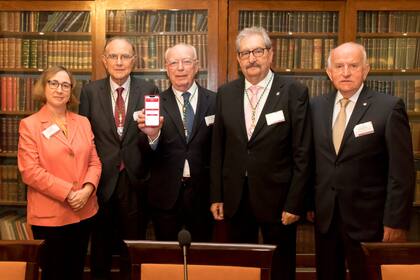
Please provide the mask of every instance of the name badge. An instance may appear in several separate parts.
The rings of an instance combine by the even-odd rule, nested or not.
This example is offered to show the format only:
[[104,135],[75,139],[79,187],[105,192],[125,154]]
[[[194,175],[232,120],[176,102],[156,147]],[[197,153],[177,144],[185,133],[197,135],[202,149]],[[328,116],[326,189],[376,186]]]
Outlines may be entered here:
[[43,135],[48,139],[50,139],[50,137],[59,131],[60,131],[60,129],[57,124],[53,124],[47,128],[43,131],[42,132]]
[[373,125],[371,121],[363,123],[362,123],[355,126],[353,130],[354,134],[356,138],[362,136],[374,133],[374,130]]
[[216,115],[208,115],[210,116],[206,116],[205,119],[206,125],[209,126],[214,124],[215,116]]
[[284,122],[285,120],[284,114],[282,109],[279,111],[267,114],[266,113],[266,117],[267,125],[271,125],[277,123]]

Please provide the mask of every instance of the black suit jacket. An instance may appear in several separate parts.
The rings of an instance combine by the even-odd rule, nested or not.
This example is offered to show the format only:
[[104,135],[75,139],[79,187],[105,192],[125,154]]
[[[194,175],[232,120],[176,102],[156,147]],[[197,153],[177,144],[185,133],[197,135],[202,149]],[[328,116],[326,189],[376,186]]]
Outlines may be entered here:
[[123,161],[131,183],[132,185],[139,186],[147,178],[148,172],[145,161],[147,152],[150,152],[147,136],[138,129],[137,124],[133,118],[133,112],[137,111],[144,108],[144,95],[149,94],[158,94],[158,89],[151,83],[137,79],[132,76],[131,80],[129,98],[125,121],[123,134],[121,140],[117,133],[112,105],[110,82],[108,78],[92,82],[86,85],[82,89],[80,99],[79,114],[86,116],[90,120],[95,138],[95,142],[97,151],[102,163],[102,173],[97,192],[99,202],[106,202],[111,197],[116,185],[119,173],[119,167],[121,160]]
[[[309,171],[309,153],[311,142],[311,130],[310,125],[308,92],[307,88],[299,83],[275,74],[269,94],[252,136],[249,142],[247,137],[244,112],[244,92],[245,82],[243,78],[229,83],[221,87],[218,92],[215,124],[213,134],[211,168],[211,202],[224,202],[224,215],[229,218],[234,215],[239,205],[247,172],[250,199],[256,218],[266,222],[280,222],[283,210],[296,214],[301,214],[303,207],[303,198]],[[283,111],[285,121],[278,123],[267,125],[266,114]]]
[[[365,86],[361,92],[345,130],[340,151],[336,156],[332,141],[332,118],[336,92],[314,98],[311,102],[316,167],[315,176],[315,205],[317,225],[320,231],[324,233],[329,229],[334,210],[337,206],[346,231],[352,239],[361,241],[366,240],[381,240],[384,225],[395,228],[408,228],[409,219],[415,180],[410,131],[409,124],[403,101],[396,97],[372,91]],[[374,132],[363,136],[356,137],[354,131],[355,126],[367,122],[372,122]]]
[[161,132],[157,148],[153,155],[151,173],[151,177],[149,183],[149,202],[153,207],[161,209],[170,209],[174,206],[179,194],[185,159],[187,158],[189,163],[191,179],[191,184],[194,189],[194,198],[197,204],[205,204],[206,209],[209,209],[209,172],[211,140],[211,136],[213,124],[206,125],[205,117],[214,115],[215,107],[216,94],[204,88],[198,86],[198,99],[191,138],[187,144],[182,121],[175,95],[171,88],[161,93],[161,113],[164,117],[164,122]]

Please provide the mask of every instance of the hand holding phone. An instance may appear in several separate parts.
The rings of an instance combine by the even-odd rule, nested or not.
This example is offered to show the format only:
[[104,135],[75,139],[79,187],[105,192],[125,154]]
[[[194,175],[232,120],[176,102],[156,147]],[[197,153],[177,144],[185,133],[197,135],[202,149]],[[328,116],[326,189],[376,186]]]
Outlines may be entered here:
[[160,106],[160,100],[158,95],[146,95],[145,98],[145,105],[144,109],[145,119],[145,125],[148,126],[159,126]]

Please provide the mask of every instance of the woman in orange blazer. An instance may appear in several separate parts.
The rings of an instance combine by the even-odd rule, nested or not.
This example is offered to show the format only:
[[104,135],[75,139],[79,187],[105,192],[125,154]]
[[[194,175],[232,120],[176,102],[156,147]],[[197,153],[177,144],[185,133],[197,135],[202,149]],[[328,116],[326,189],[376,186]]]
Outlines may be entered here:
[[92,218],[98,210],[96,191],[101,172],[101,164],[94,145],[94,138],[89,121],[84,117],[69,111],[69,107],[77,104],[77,100],[73,93],[75,81],[71,74],[63,67],[54,66],[45,71],[35,85],[33,94],[35,98],[44,103],[43,107],[37,112],[21,121],[19,129],[18,164],[23,180],[28,185],[28,195],[27,212],[28,222],[31,226],[35,239],[45,239],[45,245],[41,253],[42,280],[83,279],[84,261],[88,245]]

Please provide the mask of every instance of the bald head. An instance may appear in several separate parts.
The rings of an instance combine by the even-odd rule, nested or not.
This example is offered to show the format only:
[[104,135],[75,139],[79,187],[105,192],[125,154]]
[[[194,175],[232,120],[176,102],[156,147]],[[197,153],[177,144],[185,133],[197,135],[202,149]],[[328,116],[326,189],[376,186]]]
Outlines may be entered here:
[[327,66],[328,68],[331,64],[331,58],[336,51],[341,52],[339,51],[357,50],[357,49],[361,52],[363,64],[368,64],[366,51],[364,46],[360,44],[353,42],[348,42],[344,43],[331,50],[327,61]]
[[370,69],[367,59],[365,48],[361,45],[353,42],[349,42],[338,46],[332,50],[328,59],[327,72],[328,75],[335,87],[345,98],[349,98],[355,94],[361,87]]

